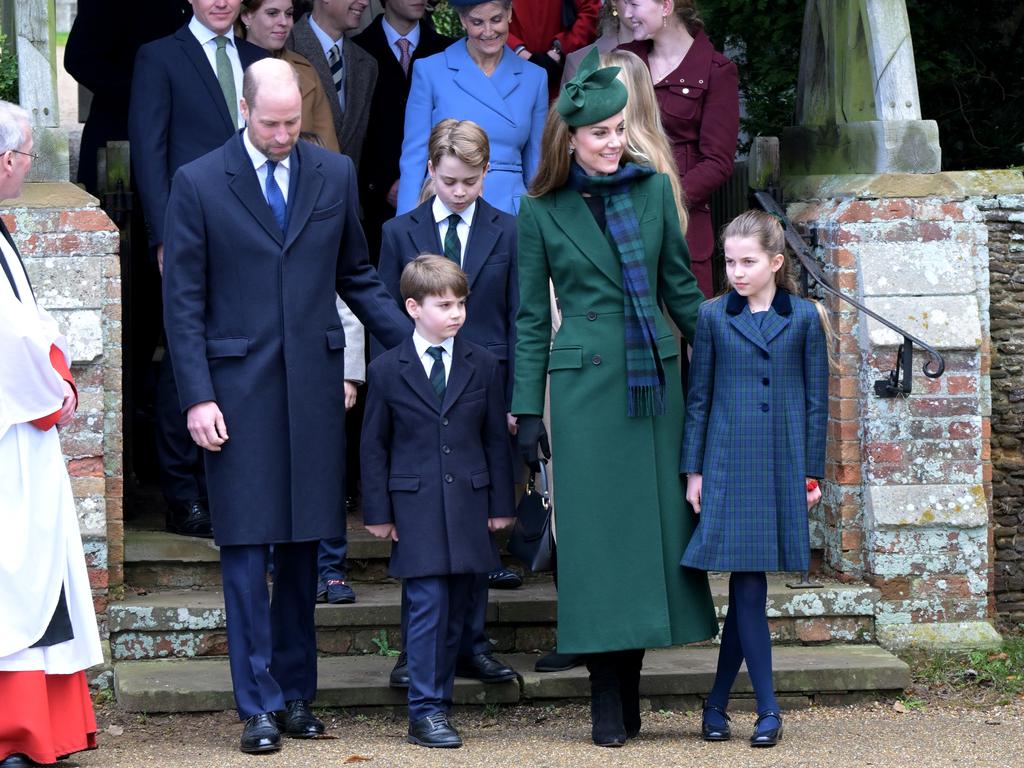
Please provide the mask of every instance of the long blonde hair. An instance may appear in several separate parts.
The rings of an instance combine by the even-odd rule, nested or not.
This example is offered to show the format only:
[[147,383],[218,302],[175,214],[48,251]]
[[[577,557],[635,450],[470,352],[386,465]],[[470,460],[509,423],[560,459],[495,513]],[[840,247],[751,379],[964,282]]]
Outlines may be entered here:
[[620,66],[619,78],[627,88],[628,100],[625,109],[625,127],[627,143],[631,153],[641,162],[668,176],[676,206],[681,229],[685,236],[688,226],[688,217],[677,165],[665,135],[655,94],[649,71],[640,58],[630,51],[614,50],[601,56],[602,67]]
[[[798,295],[798,286],[794,275],[790,267],[791,262],[786,253],[785,231],[781,221],[774,215],[758,210],[748,210],[736,217],[723,228],[721,235],[722,248],[728,238],[752,238],[769,257],[779,254],[783,256],[783,264],[775,273],[775,285],[793,295]],[[815,306],[826,340],[826,346],[829,368],[835,373],[838,369],[838,360],[834,350],[835,335],[828,312],[819,301],[808,299]]]

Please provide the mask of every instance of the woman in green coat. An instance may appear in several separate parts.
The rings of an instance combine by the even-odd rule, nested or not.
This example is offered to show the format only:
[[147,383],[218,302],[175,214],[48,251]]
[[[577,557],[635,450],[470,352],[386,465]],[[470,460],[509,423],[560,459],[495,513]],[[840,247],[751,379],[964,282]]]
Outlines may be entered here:
[[[639,681],[644,649],[701,641],[716,635],[718,627],[705,573],[678,565],[697,520],[686,501],[679,467],[684,406],[678,373],[679,347],[662,313],[667,312],[689,340],[693,338],[697,309],[703,297],[688,266],[688,255],[668,177],[634,162],[624,137],[625,88],[615,77],[618,67],[599,69],[596,53],[583,61],[575,77],[565,84],[545,126],[540,167],[517,217],[520,294],[512,411],[519,417],[519,446],[526,462],[535,465],[547,439],[541,418],[549,375],[553,453],[557,460],[558,652],[586,654],[591,683],[593,741],[604,746],[619,746],[640,730]],[[563,323],[552,342],[548,279],[558,295]]]

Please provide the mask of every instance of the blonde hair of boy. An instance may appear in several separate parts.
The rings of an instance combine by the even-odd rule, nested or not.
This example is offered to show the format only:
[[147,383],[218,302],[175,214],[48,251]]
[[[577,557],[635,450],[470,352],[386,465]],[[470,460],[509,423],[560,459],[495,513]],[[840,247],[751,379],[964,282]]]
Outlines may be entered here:
[[436,124],[431,132],[428,143],[428,158],[435,169],[444,156],[450,155],[472,168],[483,168],[489,163],[489,142],[486,132],[477,124],[471,121],[448,118]]
[[626,138],[631,154],[641,163],[652,167],[657,171],[668,176],[677,210],[681,229],[685,236],[688,225],[688,217],[677,165],[662,126],[659,109],[649,71],[641,59],[632,52],[623,50],[614,50],[601,56],[601,66],[616,66],[620,68],[618,78],[627,87],[628,99],[624,112]]
[[428,296],[443,297],[450,291],[456,298],[464,298],[469,296],[468,280],[462,269],[451,260],[443,256],[431,254],[419,255],[402,270],[400,281],[400,290],[403,300],[413,299],[417,304],[422,304]]

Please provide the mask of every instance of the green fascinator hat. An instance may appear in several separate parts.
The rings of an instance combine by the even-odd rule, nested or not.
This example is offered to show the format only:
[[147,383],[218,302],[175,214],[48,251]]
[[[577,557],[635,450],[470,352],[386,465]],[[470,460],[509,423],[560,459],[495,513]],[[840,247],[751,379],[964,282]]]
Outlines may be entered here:
[[600,67],[599,53],[595,46],[582,60],[574,77],[565,83],[560,92],[555,107],[558,112],[569,126],[576,127],[597,123],[622,111],[627,102],[628,95],[625,85],[615,77],[621,71],[619,67]]

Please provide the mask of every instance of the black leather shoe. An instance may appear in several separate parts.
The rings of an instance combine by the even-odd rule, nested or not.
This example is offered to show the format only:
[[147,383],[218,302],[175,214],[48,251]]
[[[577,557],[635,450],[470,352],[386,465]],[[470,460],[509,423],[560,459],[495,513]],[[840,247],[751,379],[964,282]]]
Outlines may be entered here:
[[[755,723],[754,731],[750,739],[750,745],[753,747],[773,747],[782,739],[783,731],[782,722],[780,713],[772,711],[760,713]],[[777,727],[770,727],[760,728],[762,722],[769,718],[775,718],[778,724]]]
[[213,538],[210,514],[205,500],[195,500],[187,502],[169,502],[166,518],[166,531],[181,535],[205,538]]
[[521,576],[513,570],[503,567],[488,573],[488,587],[491,589],[514,589],[518,588],[523,584],[523,580]]
[[541,673],[563,671],[575,668],[584,664],[586,660],[584,655],[580,654],[561,654],[555,651],[553,651],[539,658],[535,664],[535,671]]
[[515,679],[517,675],[514,669],[494,659],[490,654],[483,653],[467,657],[460,657],[457,661],[455,675],[461,677],[475,679],[485,683],[497,683]]
[[463,744],[460,735],[448,721],[446,713],[438,712],[419,719],[410,724],[407,739],[411,743],[430,748],[460,748]]
[[270,713],[261,713],[249,717],[245,722],[240,744],[240,750],[244,753],[258,753],[276,751],[281,748],[281,735],[274,716]]
[[325,730],[324,723],[312,713],[308,701],[302,700],[286,701],[286,711],[275,713],[275,717],[278,728],[286,736],[305,739],[314,738],[323,734]]
[[15,753],[0,761],[0,768],[32,768],[38,765],[23,754]]
[[[730,718],[723,709],[716,706],[709,705],[704,707],[701,728],[702,738],[706,741],[728,741],[731,737]],[[712,711],[720,715],[725,721],[725,725],[720,725],[709,723],[706,716],[708,711]]]
[[406,652],[403,650],[399,655],[393,668],[389,676],[389,686],[392,688],[408,688],[410,683],[408,668],[408,661]]

